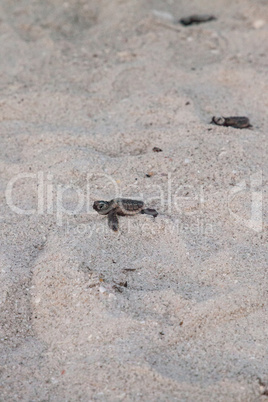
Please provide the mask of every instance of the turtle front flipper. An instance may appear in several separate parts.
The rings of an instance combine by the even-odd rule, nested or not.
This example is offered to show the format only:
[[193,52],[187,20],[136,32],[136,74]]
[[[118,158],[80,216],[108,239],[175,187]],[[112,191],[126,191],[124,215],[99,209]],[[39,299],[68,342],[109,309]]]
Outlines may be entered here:
[[143,209],[141,210],[141,214],[146,214],[150,215],[154,217],[157,217],[158,213],[155,209],[146,208],[148,209]]
[[117,215],[116,210],[113,210],[109,212],[108,217],[108,224],[110,228],[114,231],[118,231],[119,225],[119,223]]

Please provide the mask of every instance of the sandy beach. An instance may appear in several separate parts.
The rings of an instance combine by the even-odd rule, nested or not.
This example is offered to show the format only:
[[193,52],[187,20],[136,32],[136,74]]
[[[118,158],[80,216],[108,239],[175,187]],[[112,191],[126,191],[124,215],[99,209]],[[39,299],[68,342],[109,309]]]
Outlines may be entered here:
[[[264,0],[187,0],[84,0],[14,1],[0,0],[0,195],[0,401],[86,401],[221,401],[261,402],[268,400],[268,218],[267,214],[268,164],[267,132],[268,122],[268,3]],[[158,217],[143,215],[119,217],[119,232],[113,232],[108,226],[108,219],[92,209],[95,200],[110,200],[116,197],[144,200],[146,207],[157,209]],[[212,116],[248,116],[252,128],[240,129],[210,124]],[[212,14],[217,18],[206,23],[182,26],[179,20],[192,14]]]

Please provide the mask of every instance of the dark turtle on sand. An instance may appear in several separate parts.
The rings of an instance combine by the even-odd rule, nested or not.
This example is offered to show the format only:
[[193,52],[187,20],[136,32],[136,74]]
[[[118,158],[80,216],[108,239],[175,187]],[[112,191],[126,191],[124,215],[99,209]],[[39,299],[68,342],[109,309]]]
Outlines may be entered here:
[[221,116],[219,117],[213,116],[211,123],[213,123],[217,125],[224,126],[228,127],[229,126],[242,129],[244,128],[248,128],[252,127],[250,123],[250,121],[248,117],[242,116],[237,116],[225,117]]
[[208,22],[214,20],[216,20],[216,17],[213,15],[209,15],[205,14],[203,15],[191,15],[188,17],[183,18],[179,21],[182,25],[186,26],[194,24],[198,24]]
[[137,200],[127,199],[121,198],[117,198],[110,201],[95,201],[92,208],[102,215],[108,215],[108,225],[112,230],[117,231],[119,226],[118,223],[118,216],[133,215],[138,213],[151,215],[155,218],[158,214],[157,210],[152,209],[144,208],[144,204],[143,201]]

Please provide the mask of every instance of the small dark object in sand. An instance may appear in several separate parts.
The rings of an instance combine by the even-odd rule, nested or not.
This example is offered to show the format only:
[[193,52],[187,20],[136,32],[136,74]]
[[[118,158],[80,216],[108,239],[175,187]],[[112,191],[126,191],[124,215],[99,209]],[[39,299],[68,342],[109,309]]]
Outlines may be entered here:
[[242,129],[244,128],[248,128],[252,127],[250,123],[250,122],[249,118],[242,116],[221,117],[217,117],[213,116],[211,123],[222,126],[230,126],[234,128],[238,128]]
[[158,147],[154,147],[153,150],[153,152],[162,152],[162,149]]
[[154,209],[144,208],[144,204],[143,201],[137,200],[127,199],[121,198],[117,198],[110,201],[95,201],[92,208],[102,215],[108,215],[108,224],[110,228],[114,231],[118,231],[119,225],[118,216],[133,215],[138,213],[151,215],[155,218],[159,213]]
[[123,282],[119,282],[118,284],[116,281],[114,286],[124,287],[127,288],[128,284],[127,285],[127,281]]
[[261,395],[263,395],[268,396],[268,384],[263,381],[259,378],[258,377],[258,381],[261,388]]
[[136,271],[136,268],[127,268],[123,269],[123,271],[128,272]]
[[212,15],[208,15],[206,14],[204,15],[191,15],[191,16],[180,19],[179,21],[182,25],[186,26],[194,24],[204,23],[207,22],[214,20],[216,20],[216,17]]
[[123,291],[119,286],[115,285],[114,285],[111,287],[117,291],[117,292],[122,293]]

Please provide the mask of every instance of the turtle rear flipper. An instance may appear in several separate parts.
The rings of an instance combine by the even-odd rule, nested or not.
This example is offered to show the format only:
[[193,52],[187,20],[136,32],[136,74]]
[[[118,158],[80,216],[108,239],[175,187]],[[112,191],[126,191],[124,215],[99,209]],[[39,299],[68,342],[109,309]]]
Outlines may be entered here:
[[109,212],[108,217],[108,224],[110,228],[114,231],[118,231],[119,225],[119,223],[117,215],[116,210],[113,210]]
[[155,209],[146,208],[148,209],[145,209],[141,210],[141,214],[147,214],[152,216],[155,217],[159,214],[158,213]]

